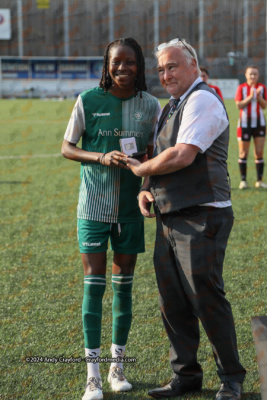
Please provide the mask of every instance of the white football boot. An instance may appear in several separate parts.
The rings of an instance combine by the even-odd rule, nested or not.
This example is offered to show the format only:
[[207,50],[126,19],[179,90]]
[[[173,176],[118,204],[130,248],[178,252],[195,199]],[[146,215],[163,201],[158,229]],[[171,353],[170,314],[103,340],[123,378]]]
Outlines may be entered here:
[[261,181],[257,181],[255,184],[255,188],[260,188],[267,189],[267,184],[265,184],[265,183]]
[[249,186],[247,186],[247,182],[244,180],[242,180],[239,185],[239,189],[245,189]]
[[90,377],[87,382],[85,393],[83,397],[82,396],[82,400],[101,400],[103,399],[102,384],[101,378],[95,377]]
[[132,389],[132,385],[128,382],[123,373],[123,371],[120,367],[116,366],[112,368],[109,370],[108,381],[112,390],[116,392],[129,391]]

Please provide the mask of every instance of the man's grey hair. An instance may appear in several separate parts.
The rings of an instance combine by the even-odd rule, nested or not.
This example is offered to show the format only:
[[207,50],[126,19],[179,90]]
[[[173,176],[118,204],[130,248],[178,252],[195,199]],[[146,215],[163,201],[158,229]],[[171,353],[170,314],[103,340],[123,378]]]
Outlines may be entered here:
[[196,59],[197,67],[200,74],[199,64],[197,54],[195,50],[186,40],[182,38],[182,39],[175,43],[171,43],[171,41],[166,43],[165,47],[159,50],[156,49],[155,54],[156,58],[158,59],[162,52],[167,48],[173,47],[176,48],[181,48],[188,63],[189,65],[192,59]]

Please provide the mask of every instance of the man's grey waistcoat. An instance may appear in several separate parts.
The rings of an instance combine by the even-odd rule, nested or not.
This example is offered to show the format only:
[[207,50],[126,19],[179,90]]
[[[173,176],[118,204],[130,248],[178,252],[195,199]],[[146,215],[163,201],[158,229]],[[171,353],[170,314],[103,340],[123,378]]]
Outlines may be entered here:
[[[227,201],[230,197],[230,189],[228,180],[227,165],[227,161],[229,137],[229,123],[228,126],[204,153],[198,153],[193,163],[185,168],[170,174],[150,176],[150,190],[154,197],[161,214],[175,212],[181,209],[205,203]],[[168,104],[163,111],[162,116],[159,122],[159,128],[160,132],[157,138],[154,156],[162,152],[169,147],[175,146],[181,123],[183,112],[189,97],[194,91],[201,90],[209,91],[223,103],[221,100],[209,86],[203,82],[196,85],[180,105],[166,125],[162,127],[164,120],[164,116],[169,109]]]

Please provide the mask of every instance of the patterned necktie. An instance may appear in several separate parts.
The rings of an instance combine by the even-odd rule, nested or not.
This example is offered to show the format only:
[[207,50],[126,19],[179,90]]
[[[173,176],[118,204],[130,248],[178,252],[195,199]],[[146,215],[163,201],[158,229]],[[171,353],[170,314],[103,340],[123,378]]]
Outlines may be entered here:
[[176,110],[180,100],[180,98],[179,98],[177,99],[176,99],[171,107],[167,118],[165,124],[166,124],[173,114],[175,110]]
[[175,100],[169,111],[168,117],[166,119],[164,123],[164,118],[162,121],[156,134],[156,139],[153,156],[154,157],[158,154],[157,147],[157,139],[160,134],[161,130],[167,123],[169,119],[170,119],[174,112],[177,108],[180,101],[180,98],[179,98]]

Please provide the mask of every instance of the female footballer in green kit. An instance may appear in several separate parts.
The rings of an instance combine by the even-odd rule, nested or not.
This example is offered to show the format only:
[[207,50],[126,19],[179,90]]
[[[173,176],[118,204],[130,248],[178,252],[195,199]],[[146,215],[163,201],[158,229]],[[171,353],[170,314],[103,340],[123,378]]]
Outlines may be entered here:
[[[141,179],[136,177],[124,164],[117,160],[125,155],[121,152],[120,139],[134,138],[138,151],[148,150],[148,157],[152,156],[154,132],[160,107],[158,100],[146,92],[144,56],[139,45],[133,38],[124,38],[110,43],[105,50],[102,76],[99,87],[81,93],[75,105],[65,134],[62,149],[63,156],[69,159],[81,162],[81,181],[78,204],[78,238],[84,273],[84,295],[82,309],[83,326],[86,356],[96,360],[100,355],[102,308],[102,300],[106,285],[106,252],[109,238],[113,252],[112,278],[113,300],[112,311],[113,317],[111,354],[112,358],[123,358],[132,318],[132,287],[134,270],[138,253],[144,252],[144,222],[138,206],[137,199],[141,184]],[[87,362],[87,383],[83,400],[103,399],[101,375],[98,362]],[[123,362],[111,362],[108,380],[113,391],[130,391],[132,387],[123,374]],[[82,137],[82,148],[75,147]]]

